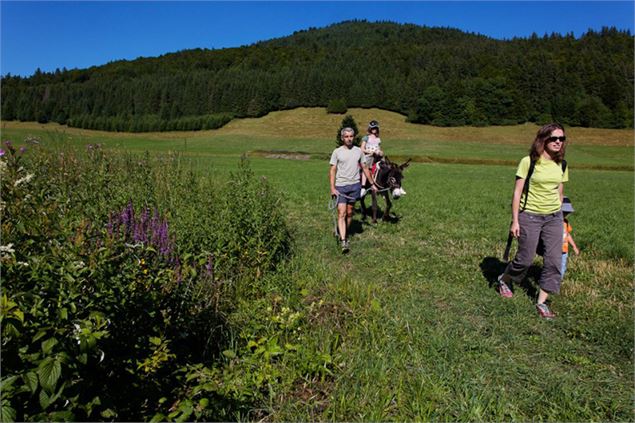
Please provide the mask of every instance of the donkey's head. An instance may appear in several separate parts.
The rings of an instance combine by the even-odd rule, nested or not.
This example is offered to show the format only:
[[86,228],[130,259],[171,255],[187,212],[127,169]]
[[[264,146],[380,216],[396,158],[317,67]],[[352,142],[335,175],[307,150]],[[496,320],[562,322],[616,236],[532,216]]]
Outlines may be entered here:
[[390,190],[394,199],[397,199],[401,196],[406,194],[402,187],[403,173],[404,169],[409,166],[411,159],[409,159],[404,163],[400,165],[390,161],[386,156],[384,159],[384,166],[381,168],[385,170],[380,176],[380,183]]

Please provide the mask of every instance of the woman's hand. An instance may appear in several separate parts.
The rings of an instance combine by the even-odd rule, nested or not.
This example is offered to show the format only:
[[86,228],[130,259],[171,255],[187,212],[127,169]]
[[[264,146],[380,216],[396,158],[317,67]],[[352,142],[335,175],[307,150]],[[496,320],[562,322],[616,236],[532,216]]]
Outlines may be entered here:
[[511,235],[515,238],[519,238],[520,234],[520,226],[518,222],[517,221],[513,221],[510,227],[510,231]]

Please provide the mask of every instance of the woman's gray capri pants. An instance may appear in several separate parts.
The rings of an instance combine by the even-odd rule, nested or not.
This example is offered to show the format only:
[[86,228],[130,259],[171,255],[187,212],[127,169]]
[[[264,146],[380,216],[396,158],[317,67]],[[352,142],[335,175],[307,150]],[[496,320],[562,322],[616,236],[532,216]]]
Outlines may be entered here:
[[520,237],[518,241],[518,250],[514,259],[508,265],[505,272],[513,282],[520,283],[525,276],[534,259],[539,240],[542,239],[545,249],[543,256],[544,260],[539,283],[541,289],[549,293],[559,293],[561,281],[562,250],[563,236],[563,217],[561,211],[546,215],[540,215],[524,211],[519,213]]

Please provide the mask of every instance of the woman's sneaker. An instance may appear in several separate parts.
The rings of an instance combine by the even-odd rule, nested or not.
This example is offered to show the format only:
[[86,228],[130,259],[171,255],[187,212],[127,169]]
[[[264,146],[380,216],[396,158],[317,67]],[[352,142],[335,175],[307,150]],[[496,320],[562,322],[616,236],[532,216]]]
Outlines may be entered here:
[[548,320],[553,320],[551,319],[555,318],[555,314],[550,310],[546,304],[542,303],[543,304],[536,304],[536,308],[540,316],[541,317]]
[[341,247],[342,253],[347,253],[350,249],[349,245],[349,241],[346,239],[341,241]]
[[498,278],[498,291],[501,296],[501,297],[508,298],[514,297],[512,292],[506,283],[502,280],[503,274],[501,274]]

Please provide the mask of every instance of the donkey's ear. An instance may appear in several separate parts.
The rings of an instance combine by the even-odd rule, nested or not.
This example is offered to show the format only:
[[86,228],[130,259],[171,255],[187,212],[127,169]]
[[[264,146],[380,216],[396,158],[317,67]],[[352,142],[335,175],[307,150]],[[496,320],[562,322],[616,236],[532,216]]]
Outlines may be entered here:
[[399,168],[403,170],[404,169],[409,166],[410,162],[411,162],[411,158],[409,158],[406,162],[399,166]]

